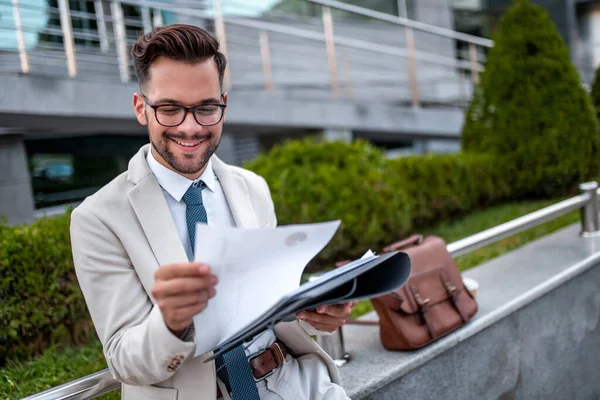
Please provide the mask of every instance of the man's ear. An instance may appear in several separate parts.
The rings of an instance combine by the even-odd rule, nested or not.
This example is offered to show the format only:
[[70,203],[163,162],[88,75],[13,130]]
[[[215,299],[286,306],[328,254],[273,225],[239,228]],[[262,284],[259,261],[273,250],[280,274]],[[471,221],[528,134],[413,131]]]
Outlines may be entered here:
[[144,100],[140,94],[138,93],[134,93],[133,98],[133,103],[134,111],[136,115],[136,117],[139,123],[144,126],[148,125],[148,122],[146,117],[145,108],[145,104]]
[[[228,96],[227,92],[223,92],[222,96],[223,98],[223,102],[224,104],[228,104]],[[223,116],[222,120],[224,121],[226,120],[227,108],[227,106],[223,111]]]

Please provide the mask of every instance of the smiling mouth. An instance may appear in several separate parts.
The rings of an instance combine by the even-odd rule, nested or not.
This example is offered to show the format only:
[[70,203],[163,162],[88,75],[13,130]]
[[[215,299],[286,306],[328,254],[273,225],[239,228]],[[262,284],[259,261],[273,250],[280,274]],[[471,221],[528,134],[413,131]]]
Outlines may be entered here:
[[175,139],[171,139],[171,140],[180,145],[184,147],[193,147],[197,146],[204,141],[202,140],[193,142],[189,141],[184,141]]

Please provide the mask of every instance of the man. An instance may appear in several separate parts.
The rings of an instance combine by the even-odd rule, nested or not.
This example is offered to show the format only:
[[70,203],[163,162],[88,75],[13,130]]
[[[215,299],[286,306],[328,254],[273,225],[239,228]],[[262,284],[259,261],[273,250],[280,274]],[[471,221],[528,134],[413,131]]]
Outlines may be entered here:
[[201,28],[183,25],[173,25],[156,29],[138,40],[131,50],[141,92],[134,94],[133,104],[138,122],[147,127],[150,140],[130,161],[128,170],[81,204],[72,214],[71,231],[73,254],[77,275],[112,375],[123,384],[123,399],[213,400],[217,398],[250,399],[346,399],[335,365],[308,335],[332,333],[344,323],[353,304],[336,305],[298,314],[298,321],[283,323],[210,363],[203,363],[207,356],[194,357],[194,331],[201,335],[203,327],[193,325],[193,316],[203,311],[214,296],[228,296],[218,292],[218,279],[208,265],[193,262],[194,227],[197,222],[247,228],[275,227],[276,219],[273,204],[266,181],[251,172],[225,164],[213,154],[219,145],[228,98],[221,88],[227,60],[218,50],[218,42]]

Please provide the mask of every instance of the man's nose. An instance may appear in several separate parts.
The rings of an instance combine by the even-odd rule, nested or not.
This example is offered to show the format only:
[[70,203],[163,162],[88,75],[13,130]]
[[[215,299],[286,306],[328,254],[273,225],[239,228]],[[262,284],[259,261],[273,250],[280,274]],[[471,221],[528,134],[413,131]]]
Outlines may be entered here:
[[177,127],[183,132],[191,135],[202,132],[204,128],[203,126],[197,123],[192,112],[188,112],[182,123]]

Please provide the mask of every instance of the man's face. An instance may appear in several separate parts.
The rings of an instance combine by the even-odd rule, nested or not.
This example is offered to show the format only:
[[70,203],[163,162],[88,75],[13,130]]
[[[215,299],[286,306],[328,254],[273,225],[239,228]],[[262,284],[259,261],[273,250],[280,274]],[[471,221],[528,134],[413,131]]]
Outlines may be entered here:
[[[138,121],[147,127],[154,157],[163,165],[191,179],[195,179],[203,172],[208,161],[219,145],[225,114],[218,124],[211,126],[203,126],[197,123],[192,113],[188,112],[185,119],[180,125],[173,127],[162,126],[155,117],[155,111],[145,103],[141,95],[136,93],[134,97],[134,107]],[[218,70],[215,62],[211,59],[198,63],[190,64],[161,57],[155,60],[149,68],[149,79],[144,86],[144,94],[149,102],[154,105],[174,104],[190,107],[201,105],[227,103],[227,94],[221,95]]]

